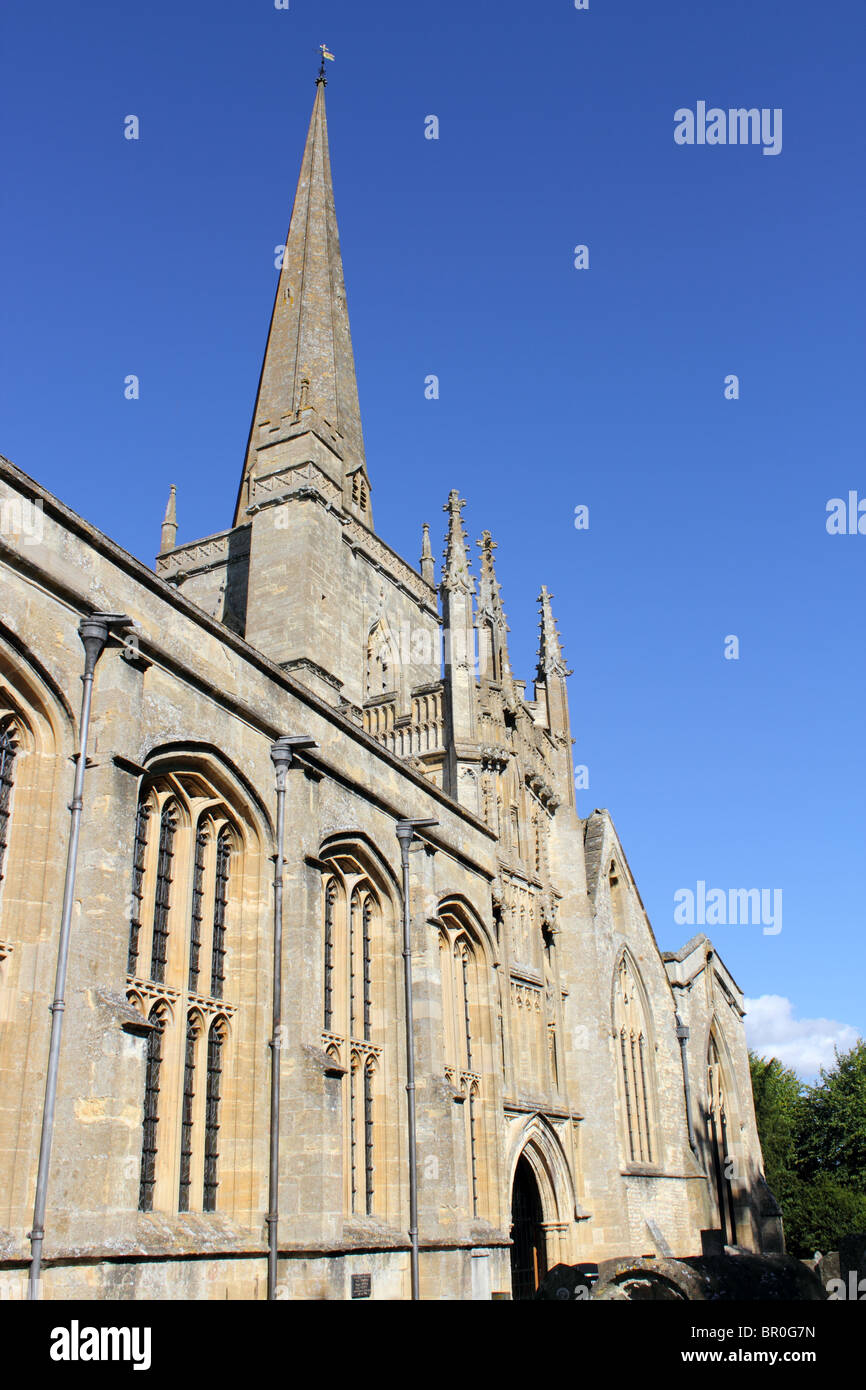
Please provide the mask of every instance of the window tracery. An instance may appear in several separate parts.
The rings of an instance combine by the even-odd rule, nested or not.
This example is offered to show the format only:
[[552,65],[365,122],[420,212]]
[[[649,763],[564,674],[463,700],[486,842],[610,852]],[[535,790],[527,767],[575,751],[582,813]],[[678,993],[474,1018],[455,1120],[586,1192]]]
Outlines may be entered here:
[[655,1161],[650,1088],[650,1072],[651,1064],[648,1028],[643,1001],[637,981],[636,971],[627,953],[622,953],[617,968],[614,999],[614,1033],[621,1086],[627,1156],[631,1163],[651,1163]]
[[707,1073],[707,1137],[709,1141],[711,1164],[715,1181],[719,1219],[725,1244],[736,1244],[737,1230],[733,1190],[730,1178],[731,1166],[729,1151],[729,1133],[730,1105],[723,1067],[716,1039],[711,1031],[708,1050]]
[[127,983],[130,998],[151,1021],[146,1062],[139,1209],[216,1210],[219,1184],[219,1116],[228,1023],[237,1006],[226,995],[233,901],[238,899],[244,840],[230,806],[204,776],[187,770],[158,775],[144,782],[138,801],[133,840]]
[[478,1217],[481,1199],[479,1178],[483,1145],[483,1029],[481,1008],[483,955],[480,947],[472,938],[462,917],[443,912],[440,917],[439,948],[442,1002],[445,1074],[464,1106],[465,1146],[467,1161],[467,1185],[472,1215]]
[[380,1146],[377,1130],[378,1084],[383,1055],[383,1040],[376,1026],[377,1006],[376,954],[383,921],[381,897],[359,858],[347,853],[335,857],[323,882],[323,948],[324,960],[323,1045],[327,1053],[344,1068],[344,1134],[346,1211],[351,1215],[372,1216],[377,1207],[376,1178]]

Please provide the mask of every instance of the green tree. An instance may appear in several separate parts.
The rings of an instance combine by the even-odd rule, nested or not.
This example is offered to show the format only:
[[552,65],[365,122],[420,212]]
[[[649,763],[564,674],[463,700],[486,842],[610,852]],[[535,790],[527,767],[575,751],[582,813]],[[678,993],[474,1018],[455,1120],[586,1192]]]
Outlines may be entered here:
[[802,1258],[809,1258],[819,1251],[825,1254],[830,1251],[838,1250],[843,1237],[866,1231],[866,1196],[839,1183],[826,1173],[819,1173],[811,1182],[798,1180],[788,1192],[782,1205],[786,1244],[789,1253]]
[[786,1067],[776,1058],[766,1059],[749,1052],[749,1059],[756,1118],[764,1161],[765,1174],[769,1185],[784,1211],[786,1198],[800,1182],[797,1173],[797,1136],[800,1128],[804,1086],[793,1070]]
[[866,1232],[866,1042],[860,1041],[844,1055],[837,1052],[833,1067],[821,1071],[819,1082],[806,1088],[794,1072],[775,1058],[768,1060],[749,1053],[755,1109],[767,1180],[781,1206],[788,1252],[801,1257],[837,1249],[843,1236]]
[[821,1070],[821,1080],[806,1093],[797,1133],[798,1167],[803,1177],[810,1181],[820,1174],[825,1174],[838,1184],[866,1197],[866,1041],[860,1040],[845,1054],[837,1052],[833,1068]]

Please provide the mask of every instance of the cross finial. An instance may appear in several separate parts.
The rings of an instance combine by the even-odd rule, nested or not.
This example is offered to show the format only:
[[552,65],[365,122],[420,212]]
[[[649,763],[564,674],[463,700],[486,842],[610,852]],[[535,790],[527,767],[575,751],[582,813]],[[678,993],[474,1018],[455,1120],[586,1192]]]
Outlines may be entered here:
[[327,86],[327,80],[325,74],[325,59],[333,61],[335,56],[330,52],[325,44],[320,44],[319,47],[321,54],[321,60],[319,72],[317,78],[317,83],[321,83]]

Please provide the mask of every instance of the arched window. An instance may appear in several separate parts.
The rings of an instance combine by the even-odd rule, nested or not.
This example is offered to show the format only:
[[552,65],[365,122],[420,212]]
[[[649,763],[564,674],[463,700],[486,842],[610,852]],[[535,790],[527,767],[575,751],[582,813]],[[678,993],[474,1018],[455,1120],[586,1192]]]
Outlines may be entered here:
[[133,866],[131,896],[130,934],[127,971],[129,975],[135,975],[137,967],[141,932],[144,870],[147,847],[148,820],[152,807],[147,801],[140,800],[137,809],[134,837]]
[[724,1244],[736,1244],[737,1232],[733,1190],[730,1178],[731,1166],[728,1145],[729,1103],[723,1068],[716,1039],[711,1032],[708,1051],[707,1078],[707,1137],[710,1149],[710,1158],[715,1184],[719,1220]]
[[180,1175],[178,1205],[178,1210],[184,1212],[189,1210],[193,1148],[193,1117],[194,1113],[196,1057],[201,1029],[201,1019],[196,1013],[192,1012],[188,1015],[185,1044],[182,1121]]
[[323,883],[323,1045],[327,1053],[344,1068],[344,1188],[347,1214],[371,1216],[377,1211],[377,1170],[381,1145],[376,1116],[383,1102],[379,1087],[385,1042],[381,1022],[383,1005],[381,975],[381,939],[383,916],[382,893],[367,871],[363,858],[349,852],[334,855]]
[[217,1208],[219,1110],[229,1022],[235,1011],[230,965],[233,920],[239,909],[245,842],[238,817],[214,784],[198,771],[180,770],[152,777],[141,788],[133,836],[127,985],[131,999],[157,1023],[149,1037],[145,1082],[140,1208],[212,1211]]
[[232,833],[228,826],[224,826],[217,839],[213,918],[211,981],[210,993],[213,998],[222,1000],[225,977],[225,955],[226,914],[228,898],[229,869],[232,850]]
[[610,895],[612,920],[615,929],[621,932],[625,930],[626,917],[625,898],[625,891],[622,871],[616,860],[612,858],[608,873],[608,886]]
[[[14,1067],[21,1062],[11,1030],[1,1025],[12,1020],[9,1008],[25,979],[15,971],[17,947],[29,942],[35,947],[48,929],[46,914],[52,915],[62,896],[63,859],[47,848],[66,835],[67,798],[61,785],[67,758],[74,751],[74,717],[63,696],[45,673],[37,673],[0,639],[0,939],[0,1031],[8,1034],[3,1065]],[[18,954],[18,970],[27,969],[25,958]]]
[[439,950],[441,980],[445,1073],[455,1090],[455,1098],[463,1107],[469,1207],[473,1216],[478,1216],[481,1204],[481,1180],[483,1141],[483,1090],[485,1034],[482,1009],[484,953],[474,938],[462,913],[443,910],[440,915]]
[[0,720],[0,884],[3,879],[6,853],[8,844],[15,773],[15,766],[18,747],[18,730],[17,723],[13,717],[8,716]]
[[163,1059],[163,1042],[167,1012],[163,1004],[157,1003],[151,1010],[149,1017],[151,1030],[148,1036],[144,1098],[144,1111],[139,1200],[139,1210],[152,1211],[156,1174],[156,1162],[158,1150],[157,1135],[159,1120],[159,1103],[161,1071]]
[[208,1038],[204,1174],[203,1211],[216,1211],[218,1179],[219,1138],[219,1115],[222,1090],[222,1056],[225,1037],[225,1025],[220,1018],[212,1024]]
[[623,953],[618,963],[614,991],[614,1038],[619,1068],[627,1157],[631,1163],[651,1163],[655,1161],[650,1084],[652,1062],[645,1008],[636,970],[627,953]]
[[177,813],[174,803],[170,801],[163,806],[160,822],[159,846],[156,875],[156,885],[151,948],[150,980],[164,984],[168,936],[169,913],[171,902],[172,866]]
[[190,920],[190,949],[188,979],[188,988],[191,993],[198,993],[201,958],[201,948],[204,911],[204,885],[207,851],[209,840],[209,824],[204,820],[199,825],[196,835],[194,858],[192,898]]
[[335,879],[331,878],[326,882],[325,893],[324,922],[324,1031],[331,1032],[333,1025],[334,1011],[333,1004],[334,982],[334,958],[335,906],[337,895],[337,885]]
[[395,691],[397,682],[396,671],[396,662],[389,633],[384,621],[380,619],[371,630],[368,636],[366,658],[365,693],[368,699]]

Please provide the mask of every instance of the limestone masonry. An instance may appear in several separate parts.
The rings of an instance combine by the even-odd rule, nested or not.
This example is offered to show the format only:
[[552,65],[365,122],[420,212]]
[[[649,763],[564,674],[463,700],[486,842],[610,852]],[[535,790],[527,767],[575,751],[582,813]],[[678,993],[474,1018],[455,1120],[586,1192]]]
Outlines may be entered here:
[[[154,574],[3,459],[0,463],[0,559],[0,1295],[21,1297],[27,1273],[84,661],[78,622],[93,611],[128,615],[137,626],[115,634],[96,665],[46,1219],[43,1298],[264,1298],[266,1289],[276,791],[270,747],[283,734],[315,740],[286,775],[278,1298],[409,1297],[409,1192],[399,819],[432,818],[410,855],[421,1297],[529,1297],[553,1264],[698,1254],[708,1238],[758,1251],[782,1249],[778,1209],[765,1184],[752,1104],[740,989],[704,935],[661,955],[609,813],[576,814],[566,666],[548,592],[541,589],[538,666],[530,694],[511,668],[491,534],[471,554],[456,490],[445,499],[446,549],[438,580],[427,526],[418,569],[395,554],[375,532],[336,220],[322,79],[317,87],[233,520],[227,531],[179,546],[172,492]],[[8,522],[36,503],[42,511],[38,536]]]

